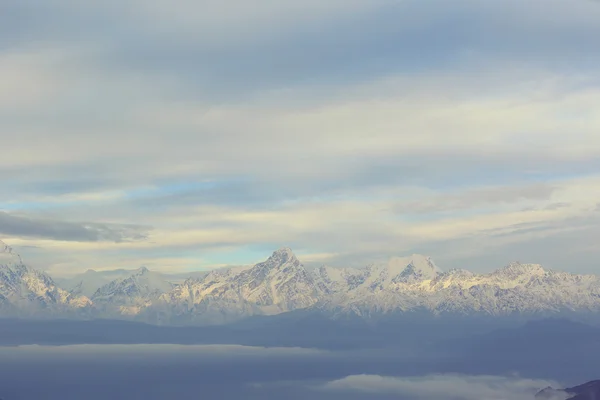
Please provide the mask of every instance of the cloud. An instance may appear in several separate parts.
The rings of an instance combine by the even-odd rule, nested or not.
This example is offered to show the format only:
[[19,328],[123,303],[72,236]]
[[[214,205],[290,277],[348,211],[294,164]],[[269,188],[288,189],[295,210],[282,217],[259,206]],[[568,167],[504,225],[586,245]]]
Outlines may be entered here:
[[562,226],[596,207],[588,201],[599,186],[590,178],[600,167],[600,115],[594,105],[600,102],[597,47],[599,6],[591,2],[530,1],[525,8],[515,0],[492,4],[471,0],[422,2],[416,1],[260,1],[248,5],[185,1],[175,8],[168,2],[110,1],[95,4],[64,0],[50,0],[34,7],[31,0],[8,0],[0,17],[0,73],[11,78],[0,89],[0,137],[2,141],[0,207],[7,212],[5,233],[16,246],[36,246],[49,252],[26,254],[62,270],[161,260],[173,267],[231,263],[227,257],[250,263],[284,242],[306,254],[326,254],[332,262],[359,264],[371,258],[449,247],[448,260],[462,253],[467,261],[480,240],[483,248],[515,245],[516,240],[544,240],[575,227]]
[[571,204],[566,202],[559,202],[557,203],[553,203],[548,205],[543,209],[548,210],[559,210],[557,209],[565,208],[571,206]]
[[[160,196],[155,205],[152,196],[128,203],[117,202],[109,206],[103,202],[95,204],[85,201],[80,208],[68,207],[70,219],[83,218],[91,211],[122,219],[143,218],[155,228],[147,233],[147,240],[116,243],[107,242],[56,242],[45,240],[10,240],[13,246],[34,245],[52,250],[55,257],[64,252],[74,258],[70,263],[96,268],[116,265],[125,267],[151,265],[161,270],[205,267],[215,264],[251,263],[260,261],[274,249],[284,244],[292,246],[306,263],[325,262],[331,265],[360,266],[392,256],[419,252],[431,255],[444,268],[459,267],[464,260],[479,260],[480,265],[468,265],[475,270],[501,266],[514,259],[546,263],[553,268],[586,270],[592,266],[584,261],[577,265],[562,262],[568,253],[564,248],[557,255],[558,246],[544,246],[545,241],[552,242],[557,235],[571,235],[570,246],[581,240],[576,238],[597,223],[589,215],[595,204],[593,194],[599,190],[598,181],[594,179],[554,182],[550,198],[538,199],[537,192],[544,192],[535,186],[529,191],[520,186],[486,189],[484,196],[475,196],[475,203],[463,213],[438,216],[412,211],[410,205],[435,199],[443,205],[444,193],[401,186],[393,191],[388,188],[373,191],[367,199],[332,198],[319,200],[311,199],[288,203],[275,201],[266,207],[251,202],[216,205],[210,200],[205,204],[185,201],[172,203],[175,207],[169,208],[169,202]],[[526,251],[516,245],[533,241],[539,244]],[[408,201],[405,208],[396,205],[405,192]],[[321,261],[309,256],[318,252],[329,255]],[[461,197],[455,193],[458,199],[469,199],[472,191],[468,190]],[[497,206],[498,199],[512,201],[501,208]],[[569,207],[556,207],[555,203],[570,203]],[[487,250],[490,254],[490,260],[481,260]],[[241,247],[247,254],[245,258],[237,253]],[[524,204],[537,205],[530,209],[523,209]],[[522,198],[521,191],[529,195]]]
[[[547,183],[534,183],[529,185],[485,188],[478,188],[461,192],[457,194],[448,194],[440,195],[433,199],[400,206],[398,211],[405,210],[418,213],[427,213],[445,211],[452,211],[468,209],[472,209],[482,205],[487,206],[499,203],[515,203],[525,200],[534,200],[543,201],[550,198],[557,188]],[[545,207],[546,210],[555,210],[561,208],[567,207],[569,203],[554,203]]]
[[33,218],[21,215],[14,215],[6,212],[0,211],[0,234],[7,236],[12,236],[41,239],[48,239],[62,241],[89,242],[109,241],[117,243],[127,241],[137,241],[147,239],[147,232],[149,228],[140,226],[130,225],[132,226],[113,224],[85,223],[79,223]]
[[431,400],[452,398],[458,400],[503,399],[516,399],[531,400],[537,391],[549,386],[559,387],[556,383],[543,380],[526,379],[517,377],[487,376],[441,375],[436,375],[421,377],[390,377],[375,375],[355,375],[329,382],[320,388],[329,391],[362,392],[376,394],[393,394],[412,399],[427,399]]
[[169,356],[180,358],[187,355],[193,357],[202,354],[208,356],[229,357],[227,356],[242,357],[246,356],[259,357],[263,356],[274,357],[280,356],[285,357],[313,357],[327,355],[329,351],[295,347],[265,347],[255,346],[211,344],[205,345],[152,344],[143,344],[111,345],[78,344],[74,345],[53,346],[31,345],[22,345],[11,348],[5,348],[0,350],[5,355],[29,355],[38,356],[42,354],[49,355],[78,355],[83,357],[98,356],[113,358],[117,355],[142,355],[146,357],[154,355]]

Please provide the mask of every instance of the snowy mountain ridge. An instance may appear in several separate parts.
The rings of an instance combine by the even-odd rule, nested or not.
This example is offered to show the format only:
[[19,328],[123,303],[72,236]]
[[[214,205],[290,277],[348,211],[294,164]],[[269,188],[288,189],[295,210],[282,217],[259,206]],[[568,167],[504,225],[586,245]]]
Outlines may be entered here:
[[265,261],[254,266],[215,271],[200,279],[189,279],[170,292],[163,295],[155,306],[167,311],[167,315],[178,321],[188,319],[194,321],[200,319],[212,322],[225,322],[253,315],[272,315],[313,306],[320,300],[322,293],[317,286],[312,275],[306,271],[300,262],[289,248],[283,248],[276,251]]
[[119,278],[97,289],[91,298],[97,310],[100,310],[109,317],[115,313],[123,315],[137,315],[145,308],[149,306],[164,293],[171,291],[174,285],[164,279],[160,274],[150,271],[145,267],[141,267],[130,276],[126,278]]
[[159,302],[152,305],[149,309],[159,309],[163,321],[195,321],[222,322],[254,315],[271,315],[299,309],[317,309],[335,315],[356,315],[364,317],[399,312],[425,311],[435,315],[454,313],[466,315],[498,315],[556,313],[563,311],[600,311],[600,279],[596,276],[547,271],[540,265],[514,263],[488,274],[477,274],[464,270],[441,271],[429,257],[416,254],[405,258],[393,258],[387,263],[373,264],[363,268],[334,268],[324,266],[308,273],[288,247],[277,251],[266,261],[249,268],[214,272],[201,279],[192,279],[161,297]]
[[30,268],[23,263],[20,256],[13,251],[11,247],[0,241],[0,310],[3,316],[16,316],[21,315],[30,316],[42,313],[46,316],[53,316],[68,315],[85,311],[93,304],[86,296],[75,296],[55,284],[51,277],[40,271]]
[[452,313],[467,315],[525,315],[554,314],[565,311],[576,312],[600,312],[600,278],[593,275],[581,275],[545,270],[541,265],[512,263],[491,273],[477,274],[460,268],[444,272],[428,257],[416,254],[403,258],[395,257],[384,263],[372,264],[362,268],[335,268],[325,266],[308,271],[289,248],[280,248],[265,261],[252,266],[216,270],[174,284],[160,274],[141,268],[98,286],[89,298],[81,295],[82,287],[76,284],[69,291],[62,289],[46,274],[26,267],[18,256],[6,245],[0,243],[0,302],[2,314],[14,315],[59,314],[79,315],[77,310],[86,309],[88,317],[126,318],[162,324],[205,324],[224,323],[259,315],[274,315],[297,310],[315,309],[333,316],[354,315],[362,317],[383,316],[392,313],[423,312],[433,315]]

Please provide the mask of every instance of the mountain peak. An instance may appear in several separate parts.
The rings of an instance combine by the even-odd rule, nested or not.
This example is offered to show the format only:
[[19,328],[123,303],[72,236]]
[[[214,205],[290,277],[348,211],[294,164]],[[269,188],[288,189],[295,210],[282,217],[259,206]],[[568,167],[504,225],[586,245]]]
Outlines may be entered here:
[[414,254],[408,257],[394,257],[390,259],[387,266],[390,276],[395,276],[394,281],[407,283],[432,279],[443,272],[443,271],[434,264],[430,257],[418,254]]
[[540,275],[545,273],[545,271],[541,265],[537,264],[523,264],[519,262],[512,262],[501,269],[497,270],[495,274],[500,275],[510,276],[514,277],[524,275]]
[[286,247],[282,247],[274,252],[272,254],[268,259],[263,262],[257,264],[251,269],[268,270],[273,270],[288,266],[299,267],[302,265],[290,248]]
[[10,261],[8,262],[22,264],[22,260],[20,256],[20,255],[15,252],[14,252],[13,248],[8,245],[4,242],[0,240],[0,260],[4,259]]
[[135,273],[137,275],[139,275],[144,274],[149,272],[149,270],[146,266],[142,266],[136,270]]
[[290,262],[294,262],[298,261],[297,257],[295,255],[291,249],[292,248],[286,247],[282,247],[275,251],[271,256],[268,261],[275,261],[281,264]]
[[0,253],[7,254],[13,254],[13,249],[4,242],[0,240]]

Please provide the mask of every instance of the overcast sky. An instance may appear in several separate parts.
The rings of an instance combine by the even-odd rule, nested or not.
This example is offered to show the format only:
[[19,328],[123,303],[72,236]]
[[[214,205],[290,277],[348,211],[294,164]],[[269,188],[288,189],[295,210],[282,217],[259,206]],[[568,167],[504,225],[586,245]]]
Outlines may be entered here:
[[161,271],[181,271],[260,261],[280,246],[291,246],[305,264],[360,266],[371,261],[415,253],[430,254],[441,268],[462,267],[485,272],[513,261],[538,262],[555,269],[586,273],[600,271],[600,82],[600,3],[587,0],[302,0],[256,0],[249,2],[225,0],[102,0],[2,0],[0,7],[0,238],[17,249],[30,264],[57,274],[69,274],[89,269],[136,268],[142,265]]

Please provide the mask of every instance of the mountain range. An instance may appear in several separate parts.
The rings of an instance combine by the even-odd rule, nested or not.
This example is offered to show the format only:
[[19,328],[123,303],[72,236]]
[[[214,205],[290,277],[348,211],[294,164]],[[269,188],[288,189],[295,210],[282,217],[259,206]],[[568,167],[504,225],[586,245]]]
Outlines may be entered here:
[[10,247],[0,241],[0,316],[80,318],[118,318],[169,325],[204,324],[220,324],[257,316],[277,315],[300,310],[313,310],[333,318],[353,316],[369,319],[395,315],[421,314],[435,316],[454,314],[469,316],[507,316],[556,315],[566,312],[583,314],[600,311],[600,279],[594,275],[580,275],[547,270],[540,265],[513,263],[488,274],[477,274],[460,268],[444,272],[428,257],[416,254],[406,258],[392,258],[388,262],[369,265],[363,268],[336,268],[325,266],[312,270],[307,270],[289,248],[280,248],[265,261],[255,265],[197,273],[185,280],[173,279],[143,267],[135,271],[119,270],[108,272],[90,271],[69,279],[53,280],[48,274],[28,267]]

